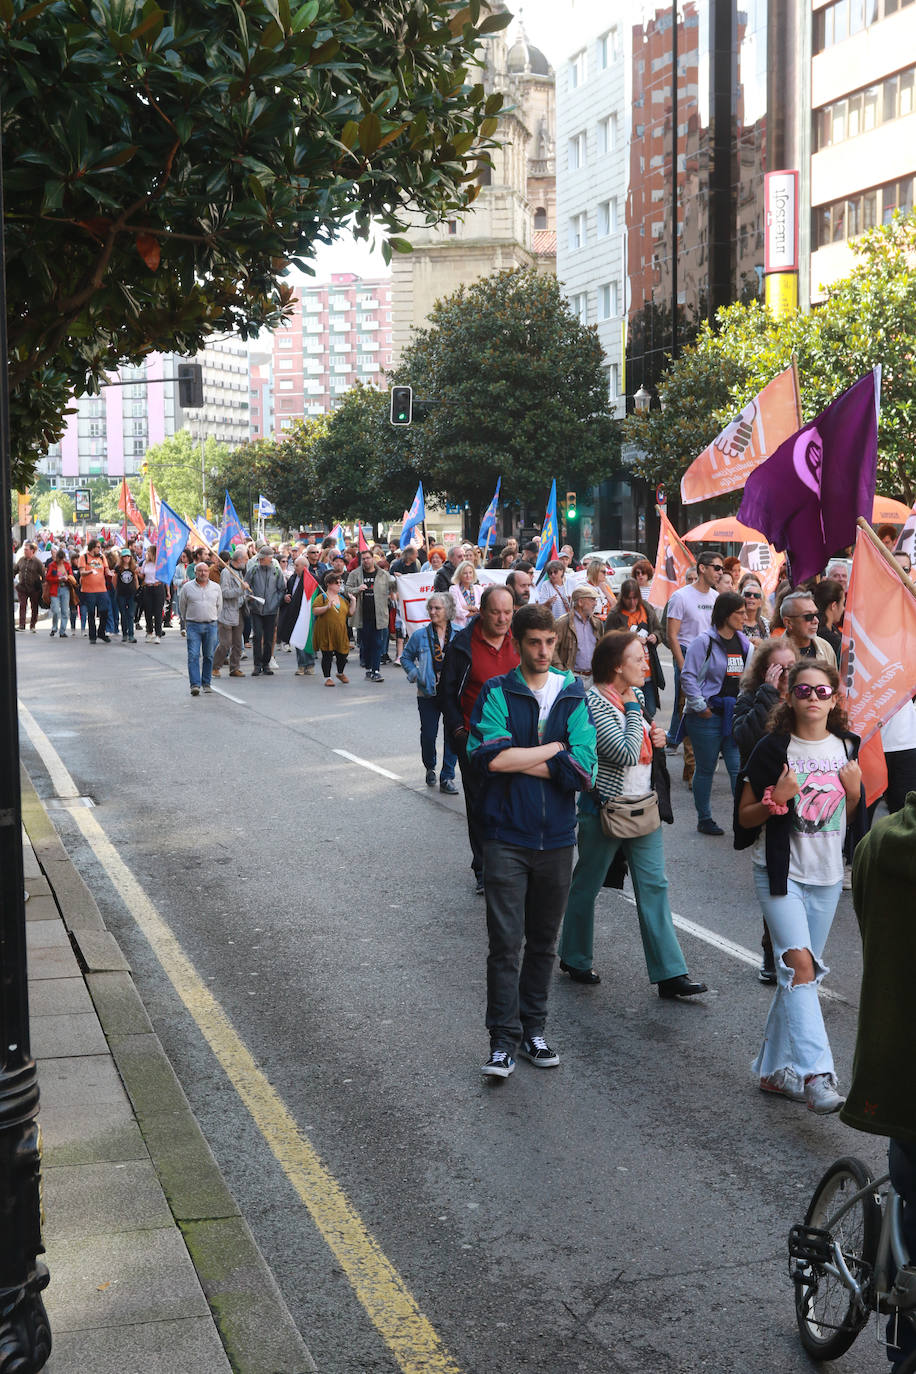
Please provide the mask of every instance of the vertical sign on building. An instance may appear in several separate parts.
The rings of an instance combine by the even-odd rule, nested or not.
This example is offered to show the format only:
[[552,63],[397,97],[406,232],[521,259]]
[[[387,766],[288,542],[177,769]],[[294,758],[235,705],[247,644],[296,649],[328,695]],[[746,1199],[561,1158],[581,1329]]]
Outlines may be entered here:
[[765,302],[774,318],[779,319],[795,313],[798,307],[798,171],[782,170],[767,173],[765,177]]

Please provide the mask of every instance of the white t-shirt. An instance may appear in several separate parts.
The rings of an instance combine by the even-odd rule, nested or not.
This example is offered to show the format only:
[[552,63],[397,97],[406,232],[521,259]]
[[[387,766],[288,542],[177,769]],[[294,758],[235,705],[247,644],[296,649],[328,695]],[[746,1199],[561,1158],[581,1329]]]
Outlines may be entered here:
[[682,648],[686,649],[699,634],[710,628],[712,611],[717,595],[715,589],[701,591],[693,584],[679,589],[672,595],[667,604],[667,620],[676,619],[680,621],[678,641]]
[[549,605],[555,620],[567,614],[571,609],[571,600],[568,575],[558,587],[551,583],[549,577],[544,576],[537,587],[537,603]]
[[846,794],[837,772],[848,762],[843,741],[832,734],[822,741],[803,740],[793,735],[790,740],[786,761],[797,777],[801,791],[796,798],[790,844],[789,877],[799,882],[820,886],[828,886],[841,881],[843,876],[843,847],[846,830]]
[[539,710],[538,721],[538,732],[539,740],[543,740],[544,729],[547,718],[555,701],[565,685],[565,674],[557,671],[550,671],[544,686],[539,689],[530,688],[538,703]]
[[916,707],[911,700],[898,710],[886,725],[881,727],[881,738],[885,753],[912,749],[916,749]]

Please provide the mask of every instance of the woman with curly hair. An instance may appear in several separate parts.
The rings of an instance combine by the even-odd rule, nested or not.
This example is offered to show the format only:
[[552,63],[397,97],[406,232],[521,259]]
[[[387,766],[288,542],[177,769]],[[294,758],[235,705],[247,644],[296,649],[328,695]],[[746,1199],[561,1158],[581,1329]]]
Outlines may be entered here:
[[740,776],[735,805],[735,848],[753,847],[754,882],[773,944],[778,984],[767,1019],[762,1046],[752,1066],[761,1090],[805,1102],[810,1111],[827,1115],[843,1106],[819,1001],[818,985],[829,970],[821,960],[842,889],[846,827],[855,814],[863,815],[857,737],[849,733],[839,698],[839,676],[832,664],[801,660],[789,670],[786,697],[771,713],[768,732],[756,746]]

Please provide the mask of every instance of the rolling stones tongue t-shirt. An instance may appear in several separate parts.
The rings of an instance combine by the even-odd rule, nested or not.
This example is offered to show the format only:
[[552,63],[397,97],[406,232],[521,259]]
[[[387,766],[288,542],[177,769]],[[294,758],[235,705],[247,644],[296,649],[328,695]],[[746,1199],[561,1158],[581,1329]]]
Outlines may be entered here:
[[796,796],[790,845],[789,877],[798,882],[826,886],[842,881],[843,875],[843,849],[846,827],[846,794],[837,773],[848,761],[843,741],[832,735],[821,741],[803,740],[793,735],[790,739],[786,763],[796,774],[801,792]]

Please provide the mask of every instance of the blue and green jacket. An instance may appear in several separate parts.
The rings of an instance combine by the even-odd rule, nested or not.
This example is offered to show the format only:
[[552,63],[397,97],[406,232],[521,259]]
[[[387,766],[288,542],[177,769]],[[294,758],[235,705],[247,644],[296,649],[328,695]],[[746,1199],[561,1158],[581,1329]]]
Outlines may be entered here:
[[[541,850],[566,847],[575,844],[577,792],[593,787],[597,768],[596,733],[587,706],[581,680],[569,672],[560,672],[565,682],[548,715],[542,738],[538,731],[538,702],[525,682],[519,667],[484,684],[471,715],[467,752],[472,765],[478,770],[484,785],[480,800],[481,819],[487,838],[520,847]],[[507,747],[528,748],[555,741],[563,742],[564,749],[548,761],[549,780],[518,773],[490,773],[489,762]]]

